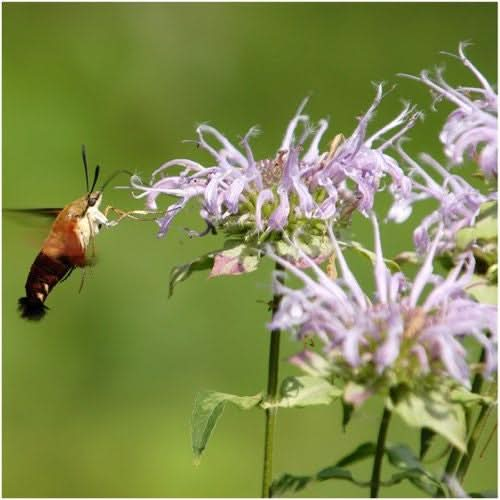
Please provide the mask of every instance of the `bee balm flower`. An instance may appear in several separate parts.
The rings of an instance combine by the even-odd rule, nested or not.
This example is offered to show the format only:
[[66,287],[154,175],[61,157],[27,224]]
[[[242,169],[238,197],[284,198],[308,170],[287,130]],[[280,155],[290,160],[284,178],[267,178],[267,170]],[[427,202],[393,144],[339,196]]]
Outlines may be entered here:
[[377,219],[372,215],[375,238],[375,254],[374,277],[376,292],[372,301],[367,297],[349,267],[330,226],[329,233],[341,271],[341,279],[334,280],[309,259],[309,263],[314,273],[312,277],[277,255],[269,247],[269,255],[303,283],[303,287],[298,289],[288,287],[275,280],[276,293],[283,295],[281,303],[269,327],[292,330],[296,339],[312,336],[319,339],[323,345],[323,355],[306,350],[290,360],[310,373],[322,375],[333,373],[344,378],[373,388],[403,382],[411,385],[426,378],[449,378],[469,387],[470,369],[467,360],[467,354],[462,342],[467,336],[485,348],[484,374],[488,375],[496,370],[496,307],[475,302],[466,293],[473,274],[474,260],[470,254],[464,255],[445,279],[433,273],[433,260],[443,232],[443,223],[439,225],[424,261],[412,284],[400,271],[392,275],[383,258]]
[[[367,134],[367,126],[382,98],[382,86],[378,85],[374,102],[349,138],[345,141],[339,136],[332,142],[328,151],[320,152],[320,142],[328,127],[327,121],[322,119],[314,127],[303,111],[306,101],[302,103],[289,125],[277,153],[270,159],[256,160],[249,143],[256,130],[252,128],[241,141],[241,151],[216,129],[207,125],[200,125],[197,130],[199,146],[211,155],[215,163],[206,167],[194,161],[183,159],[169,161],[154,172],[151,185],[145,185],[136,175],[130,180],[138,198],[145,197],[147,208],[157,210],[157,198],[163,194],[175,196],[179,200],[170,205],[163,216],[157,221],[160,227],[159,237],[166,233],[174,217],[192,198],[201,201],[200,214],[209,229],[237,227],[248,236],[256,236],[261,240],[270,233],[292,230],[298,226],[307,227],[309,223],[333,219],[337,222],[347,221],[355,209],[366,215],[371,210],[375,193],[380,189],[381,179],[387,175],[392,179],[391,191],[396,198],[410,191],[411,186],[394,159],[384,152],[412,126],[418,115],[407,105],[397,117],[369,138]],[[179,175],[168,175],[170,168],[180,166],[184,168]],[[388,131],[393,131],[392,137],[381,139]],[[214,146],[207,140],[213,138]]]
[[449,115],[440,135],[440,139],[445,148],[445,153],[453,165],[459,165],[463,163],[465,154],[477,162],[485,177],[497,178],[497,148],[498,122],[497,95],[484,76],[465,55],[464,50],[466,44],[462,43],[459,46],[459,58],[465,67],[469,69],[479,83],[479,87],[463,87],[453,88],[444,80],[441,69],[437,69],[435,79],[431,77],[427,71],[422,71],[419,77],[409,76],[420,81],[429,87],[438,99],[446,99],[458,107]]
[[420,160],[432,169],[433,173],[441,177],[442,181],[438,182],[418,163],[414,160],[398,144],[397,149],[403,160],[410,168],[409,175],[412,181],[412,192],[404,198],[396,201],[389,212],[388,218],[398,222],[403,222],[410,214],[414,203],[427,199],[435,200],[439,206],[432,212],[423,218],[413,235],[416,248],[419,254],[425,254],[429,249],[431,239],[439,224],[443,222],[443,229],[437,250],[439,254],[456,247],[455,238],[459,230],[465,227],[473,226],[483,203],[496,199],[496,193],[485,195],[481,193],[460,176],[451,173],[430,156],[426,154],[420,154]]

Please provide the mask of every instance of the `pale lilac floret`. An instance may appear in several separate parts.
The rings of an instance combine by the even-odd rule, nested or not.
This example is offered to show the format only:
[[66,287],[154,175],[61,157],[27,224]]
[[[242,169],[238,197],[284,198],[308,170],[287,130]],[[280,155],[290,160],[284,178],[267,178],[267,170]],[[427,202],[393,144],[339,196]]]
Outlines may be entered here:
[[[157,197],[163,193],[178,198],[158,221],[161,236],[165,234],[175,215],[194,197],[202,202],[200,214],[209,226],[222,226],[231,217],[249,213],[255,232],[284,231],[290,219],[339,219],[357,210],[366,215],[373,206],[375,193],[381,189],[381,179],[388,175],[392,181],[390,191],[396,199],[407,196],[411,189],[411,184],[393,158],[384,153],[412,126],[419,115],[407,104],[397,117],[370,137],[367,137],[367,126],[382,98],[382,86],[379,85],[372,105],[349,138],[343,142],[339,135],[326,152],[320,152],[320,143],[328,127],[328,122],[322,118],[315,126],[303,112],[307,99],[303,101],[289,125],[276,155],[273,159],[255,160],[249,141],[256,131],[253,127],[241,141],[242,152],[230,143],[228,139],[213,127],[204,124],[197,128],[198,145],[213,157],[215,164],[209,167],[184,159],[173,160],[158,168],[153,174],[151,185],[145,185],[137,175],[130,180],[137,198],[145,197],[148,208],[157,209]],[[184,167],[179,174],[169,176],[170,168]],[[392,137],[384,138],[392,130]]]
[[462,165],[465,155],[477,162],[484,175],[489,178],[497,178],[497,151],[498,121],[497,94],[485,77],[464,54],[465,43],[459,44],[458,59],[470,70],[479,83],[480,87],[463,87],[453,88],[444,80],[442,69],[437,69],[433,79],[427,71],[422,71],[419,77],[412,77],[422,82],[429,87],[437,99],[446,99],[458,107],[449,115],[439,137],[445,148],[445,153],[450,160],[452,165]]
[[413,203],[427,199],[435,200],[438,204],[438,208],[423,218],[413,235],[415,247],[420,254],[426,253],[429,247],[431,238],[440,222],[444,224],[443,235],[438,246],[438,254],[456,247],[455,238],[460,229],[474,225],[481,206],[485,201],[496,199],[496,193],[484,195],[474,188],[463,177],[451,173],[430,156],[426,154],[420,154],[420,161],[427,166],[442,179],[439,183],[430,173],[408,155],[399,143],[397,149],[402,159],[409,167],[409,177],[412,181],[413,188],[411,194],[401,199],[394,204],[388,214],[388,218],[397,222],[403,222],[411,214]]
[[[406,197],[411,192],[411,182],[404,174],[394,159],[384,153],[386,149],[395,144],[414,124],[421,115],[407,104],[397,117],[370,137],[366,138],[367,126],[382,98],[382,86],[378,86],[376,98],[368,111],[361,119],[355,131],[338,150],[331,161],[318,175],[318,181],[321,185],[328,186],[331,182],[345,186],[345,179],[351,179],[357,187],[355,195],[358,200],[358,209],[366,216],[373,206],[375,193],[379,190],[381,179],[388,174],[392,182],[390,188],[392,195],[397,199]],[[375,148],[373,144],[389,131],[398,128],[400,129],[388,139]]]
[[340,269],[340,278],[334,280],[308,257],[313,275],[308,274],[276,254],[272,248],[268,249],[269,255],[303,283],[302,288],[291,288],[276,280],[274,284],[276,292],[282,295],[282,301],[268,328],[289,329],[297,339],[312,336],[319,338],[324,346],[322,360],[307,350],[293,357],[291,361],[309,373],[320,374],[338,371],[342,366],[355,376],[366,372],[382,376],[389,372],[411,379],[429,374],[449,377],[469,388],[470,370],[465,349],[461,341],[469,336],[485,349],[484,375],[488,376],[495,372],[497,359],[496,320],[496,306],[477,303],[467,295],[467,288],[471,286],[474,268],[474,260],[471,254],[464,254],[445,279],[433,273],[433,261],[445,230],[444,224],[440,223],[421,267],[412,284],[400,273],[391,273],[384,262],[377,219],[372,215],[376,259],[374,268],[375,294],[371,302],[363,293],[360,285],[349,268],[331,228],[329,232]]

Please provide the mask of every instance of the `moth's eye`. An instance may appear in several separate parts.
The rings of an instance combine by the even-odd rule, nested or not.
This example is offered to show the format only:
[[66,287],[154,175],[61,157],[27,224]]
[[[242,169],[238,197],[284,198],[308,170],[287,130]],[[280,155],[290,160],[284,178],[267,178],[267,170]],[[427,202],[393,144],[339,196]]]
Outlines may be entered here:
[[99,198],[99,196],[93,195],[88,197],[88,206],[91,207],[95,206]]

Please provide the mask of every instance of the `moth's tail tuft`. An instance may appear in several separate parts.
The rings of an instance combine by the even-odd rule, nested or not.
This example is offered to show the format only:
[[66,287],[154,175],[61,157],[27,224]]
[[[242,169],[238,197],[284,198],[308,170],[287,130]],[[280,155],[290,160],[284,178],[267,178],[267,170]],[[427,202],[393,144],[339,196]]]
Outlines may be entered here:
[[18,300],[18,309],[21,313],[21,317],[25,319],[34,321],[38,321],[42,319],[46,313],[48,309],[43,303],[43,302],[36,298],[23,297]]

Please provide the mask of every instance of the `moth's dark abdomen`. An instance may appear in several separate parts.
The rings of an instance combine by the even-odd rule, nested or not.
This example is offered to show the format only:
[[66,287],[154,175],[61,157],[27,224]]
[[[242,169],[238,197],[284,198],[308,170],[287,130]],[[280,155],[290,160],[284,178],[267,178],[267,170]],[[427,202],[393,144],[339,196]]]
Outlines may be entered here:
[[25,285],[26,297],[20,298],[18,302],[20,311],[23,318],[30,320],[40,320],[46,312],[47,308],[44,304],[47,297],[56,284],[60,281],[73,269],[73,265],[66,259],[56,259],[49,256],[41,251],[36,258],[32,265]]
[[48,309],[38,298],[33,299],[28,297],[23,297],[18,300],[18,308],[20,312],[22,318],[35,321],[42,319]]

